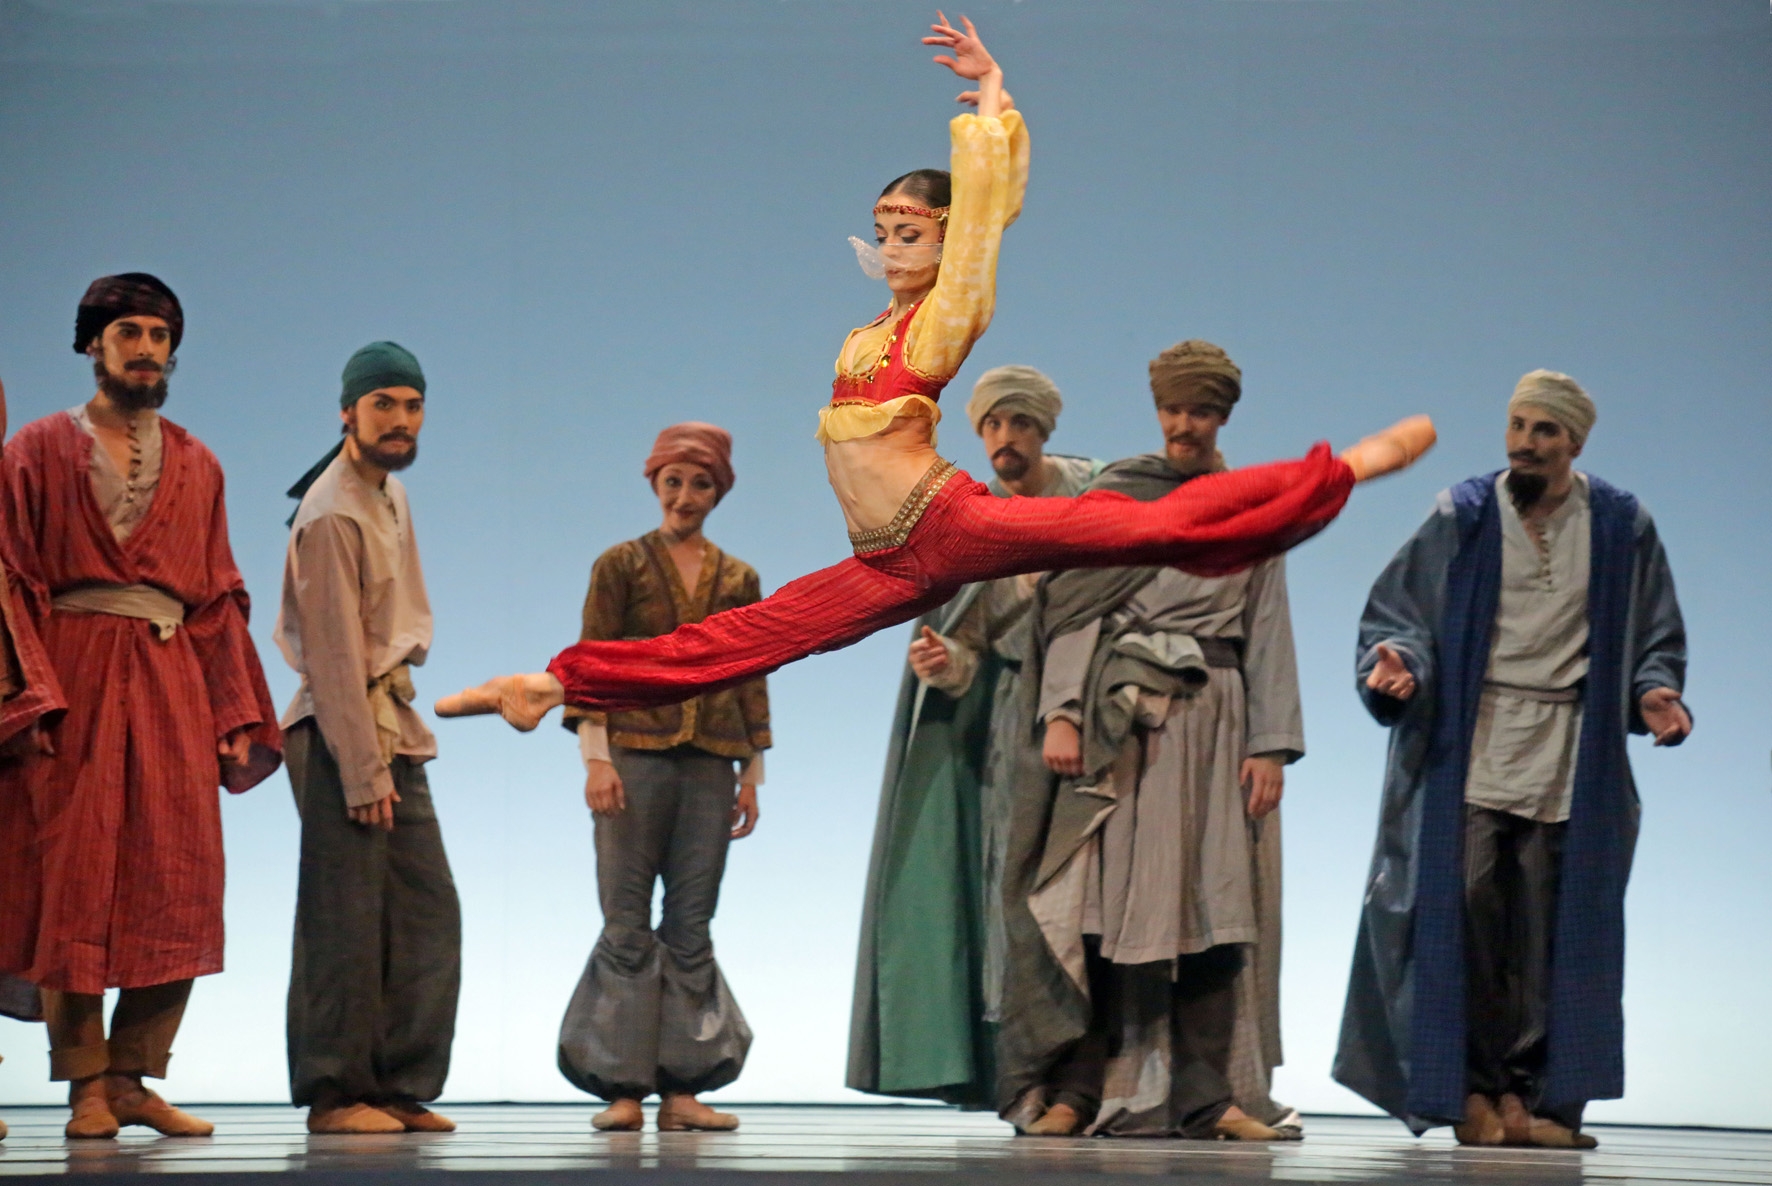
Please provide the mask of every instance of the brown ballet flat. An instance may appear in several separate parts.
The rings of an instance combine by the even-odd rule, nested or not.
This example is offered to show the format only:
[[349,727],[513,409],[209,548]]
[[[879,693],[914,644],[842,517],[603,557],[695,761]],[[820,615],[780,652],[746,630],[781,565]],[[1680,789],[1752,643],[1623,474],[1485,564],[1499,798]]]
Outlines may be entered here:
[[190,1137],[205,1137],[214,1134],[214,1125],[170,1104],[155,1092],[139,1084],[133,1084],[121,1094],[110,1096],[109,1107],[119,1126],[146,1126],[165,1136]]
[[655,1126],[661,1132],[694,1131],[732,1131],[739,1127],[739,1117],[717,1111],[688,1095],[669,1095],[663,1099],[656,1115]]
[[1032,1136],[1055,1136],[1062,1137],[1075,1135],[1085,1126],[1082,1117],[1070,1104],[1058,1103],[1050,1107],[1036,1120],[1026,1127],[1025,1134]]
[[453,1121],[413,1100],[397,1099],[378,1104],[376,1109],[402,1123],[406,1132],[443,1133],[455,1132],[456,1126]]
[[1469,1146],[1500,1146],[1507,1140],[1507,1132],[1502,1116],[1497,1112],[1495,1104],[1486,1096],[1480,1093],[1471,1093],[1467,1098],[1464,1122],[1453,1127],[1458,1144]]
[[1227,1116],[1219,1119],[1214,1126],[1215,1134],[1219,1140],[1253,1142],[1275,1142],[1286,1140],[1279,1132],[1267,1125],[1246,1115],[1234,1117]]
[[1543,1117],[1531,1117],[1526,1143],[1534,1147],[1586,1150],[1596,1148],[1598,1144],[1597,1138],[1569,1128],[1553,1120]]
[[439,699],[433,709],[439,717],[456,717],[497,714],[519,731],[533,731],[551,709],[564,703],[564,690],[558,679],[547,672],[493,678],[482,685]]
[[403,1133],[408,1130],[401,1120],[378,1108],[359,1101],[317,1104],[309,1108],[306,1124],[308,1133],[318,1135],[354,1135]]
[[117,1137],[119,1130],[119,1122],[113,1113],[101,1077],[70,1085],[70,1099],[71,1117],[64,1129],[65,1137],[72,1139],[107,1139]]
[[1354,472],[1356,482],[1362,482],[1407,468],[1433,447],[1437,440],[1437,433],[1431,419],[1423,414],[1407,418],[1343,451],[1340,456]]
[[608,1132],[641,1131],[645,1122],[640,1100],[623,1098],[613,1101],[607,1108],[593,1116],[592,1125],[595,1130]]

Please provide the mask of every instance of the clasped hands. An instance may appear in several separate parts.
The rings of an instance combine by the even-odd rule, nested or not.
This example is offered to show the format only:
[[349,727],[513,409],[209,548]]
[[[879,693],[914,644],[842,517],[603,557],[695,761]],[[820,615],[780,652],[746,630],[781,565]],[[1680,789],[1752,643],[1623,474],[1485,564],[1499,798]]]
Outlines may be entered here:
[[[1645,692],[1639,700],[1639,712],[1657,747],[1679,745],[1692,731],[1692,721],[1682,702],[1679,692],[1667,687],[1657,687]],[[1377,661],[1366,681],[1367,686],[1380,694],[1402,701],[1411,700],[1417,689],[1415,678],[1396,649],[1381,642],[1377,647]]]
[[[1277,757],[1263,754],[1245,757],[1240,769],[1239,781],[1246,795],[1246,810],[1250,819],[1260,819],[1279,806],[1283,793],[1284,762]],[[1064,777],[1081,777],[1084,773],[1081,732],[1077,725],[1066,717],[1056,716],[1047,721],[1042,753],[1043,760],[1050,771]]]

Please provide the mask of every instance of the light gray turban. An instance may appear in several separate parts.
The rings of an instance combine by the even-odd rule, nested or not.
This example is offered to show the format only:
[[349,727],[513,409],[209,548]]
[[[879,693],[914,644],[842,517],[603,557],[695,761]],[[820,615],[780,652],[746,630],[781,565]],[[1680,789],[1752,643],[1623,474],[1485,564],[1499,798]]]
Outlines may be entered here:
[[1564,427],[1577,447],[1583,445],[1597,418],[1597,409],[1591,397],[1576,381],[1566,374],[1542,369],[1527,372],[1519,381],[1509,404],[1510,417],[1523,405],[1529,405],[1542,410]]
[[1047,438],[1054,430],[1063,406],[1059,390],[1049,377],[1033,367],[1021,365],[1007,365],[988,370],[976,382],[972,396],[965,407],[975,432],[982,434],[982,419],[994,412],[1001,414],[1025,413],[1039,425]]

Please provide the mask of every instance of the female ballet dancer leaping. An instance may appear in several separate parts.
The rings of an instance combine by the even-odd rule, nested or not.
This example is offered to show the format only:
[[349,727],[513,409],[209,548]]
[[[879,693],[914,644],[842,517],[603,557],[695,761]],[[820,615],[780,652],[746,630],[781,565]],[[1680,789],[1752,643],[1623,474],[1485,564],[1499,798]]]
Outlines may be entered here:
[[856,555],[784,586],[769,598],[647,640],[580,642],[557,655],[545,673],[499,677],[436,703],[440,717],[498,713],[520,730],[533,729],[547,711],[562,704],[609,712],[675,702],[762,675],[810,654],[837,649],[945,603],[965,583],[1031,572],[1087,567],[1165,564],[1208,576],[1239,570],[1293,546],[1325,527],[1341,509],[1354,483],[1408,466],[1434,442],[1429,419],[1415,416],[1335,456],[1321,443],[1303,458],[1197,478],[1156,501],[1139,502],[1119,493],[1093,492],[1074,499],[997,498],[935,452],[938,397],[992,320],[997,255],[1003,231],[1019,214],[1027,175],[1029,137],[996,65],[968,19],[963,33],[941,16],[924,42],[951,51],[933,60],[977,86],[959,97],[977,110],[951,120],[952,173],[921,169],[888,184],[874,207],[874,230],[893,304],[870,324],[850,333],[839,355],[831,403],[821,411],[817,438],[824,446],[829,479],[847,522]]

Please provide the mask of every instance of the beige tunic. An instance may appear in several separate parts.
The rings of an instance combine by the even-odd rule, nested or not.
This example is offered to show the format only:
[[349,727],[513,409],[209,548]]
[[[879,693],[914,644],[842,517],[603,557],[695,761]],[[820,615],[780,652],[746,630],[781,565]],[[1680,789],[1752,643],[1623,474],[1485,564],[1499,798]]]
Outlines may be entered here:
[[163,468],[162,434],[158,413],[150,408],[137,413],[130,420],[131,459],[128,473],[120,473],[109,453],[98,439],[85,404],[68,410],[69,418],[93,439],[89,478],[93,496],[118,542],[128,539],[150,510]]
[[1465,802],[1546,823],[1568,820],[1581,718],[1580,684],[1588,672],[1588,587],[1591,558],[1591,514],[1586,477],[1577,472],[1569,498],[1543,522],[1542,541],[1534,539],[1505,491],[1505,475],[1497,479],[1502,533],[1501,587],[1489,663],[1475,723]]
[[[280,722],[284,730],[312,716],[339,766],[348,806],[364,806],[385,797],[394,787],[368,694],[369,685],[402,665],[422,665],[432,640],[432,619],[404,488],[397,478],[388,476],[384,490],[368,484],[342,452],[307,491],[293,524],[285,565],[282,601],[274,636],[288,664],[302,676],[301,686]],[[394,701],[399,732],[393,751],[420,762],[437,756],[436,740],[410,704]]]

